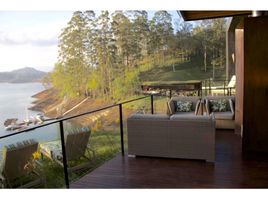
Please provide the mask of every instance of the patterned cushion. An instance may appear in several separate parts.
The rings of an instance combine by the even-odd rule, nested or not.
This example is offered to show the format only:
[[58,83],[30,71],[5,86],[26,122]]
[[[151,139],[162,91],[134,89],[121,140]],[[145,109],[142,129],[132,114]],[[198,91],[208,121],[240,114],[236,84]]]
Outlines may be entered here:
[[53,159],[56,159],[61,160],[62,156],[61,140],[60,142],[60,140],[56,140],[56,141],[47,142],[45,143],[41,143],[40,146],[41,150],[43,151]]
[[220,99],[216,100],[209,100],[210,106],[210,111],[213,112],[223,112],[230,111],[230,107],[229,102],[227,99]]
[[193,102],[189,101],[176,101],[175,104],[176,112],[190,112],[194,111],[193,106]]

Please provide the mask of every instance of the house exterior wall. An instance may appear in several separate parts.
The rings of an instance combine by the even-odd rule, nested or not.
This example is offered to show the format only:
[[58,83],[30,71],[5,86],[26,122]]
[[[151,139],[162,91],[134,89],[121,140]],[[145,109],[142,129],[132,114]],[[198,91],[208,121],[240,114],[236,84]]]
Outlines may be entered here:
[[236,133],[242,134],[243,116],[243,106],[244,90],[243,85],[244,87],[244,30],[242,29],[236,29],[235,32],[235,58],[236,78],[236,97],[235,116],[235,125]]
[[243,111],[244,109],[243,118],[243,152],[255,152],[268,153],[268,102],[268,54],[268,16],[262,16],[260,17],[256,17],[246,18],[244,22],[244,92]]

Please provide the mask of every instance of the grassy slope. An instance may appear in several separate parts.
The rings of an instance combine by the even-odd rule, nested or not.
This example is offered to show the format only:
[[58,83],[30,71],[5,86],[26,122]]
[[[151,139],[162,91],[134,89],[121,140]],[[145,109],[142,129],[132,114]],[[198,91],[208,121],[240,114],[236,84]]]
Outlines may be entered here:
[[[196,65],[197,64],[190,62],[186,62],[188,63],[182,63],[175,65],[176,72],[173,72],[173,66],[158,67],[145,72],[141,72],[140,79],[142,82],[147,81],[177,81],[198,80],[203,80],[212,77],[212,70],[211,68],[206,72],[203,71],[200,66]],[[223,69],[217,69],[216,72],[216,79],[218,79],[222,78],[225,74],[225,70]]]
[[[151,81],[155,82],[168,81],[181,81],[200,80],[204,80],[212,77],[212,70],[210,66],[206,73],[200,65],[194,63],[188,62],[186,63],[182,63],[175,65],[176,72],[173,72],[173,66],[157,67],[148,71],[143,72],[140,74],[140,78],[141,82]],[[156,97],[158,96],[154,97],[154,105],[155,113],[157,113],[166,114],[167,110],[166,111],[166,106],[167,98],[165,97]],[[225,73],[225,69],[216,69],[215,79],[224,79]],[[148,110],[150,110],[150,103],[149,101],[144,105],[145,109],[144,110],[149,114]],[[140,105],[135,102],[132,102],[138,106]],[[140,108],[134,108],[137,110]]]

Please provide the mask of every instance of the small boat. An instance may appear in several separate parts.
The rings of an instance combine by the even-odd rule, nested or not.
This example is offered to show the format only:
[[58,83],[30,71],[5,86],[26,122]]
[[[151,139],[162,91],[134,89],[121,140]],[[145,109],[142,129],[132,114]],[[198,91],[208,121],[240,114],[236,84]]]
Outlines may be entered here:
[[26,126],[19,124],[11,124],[5,127],[6,132],[7,131],[12,131],[23,128]]
[[43,123],[45,120],[45,118],[43,114],[40,113],[36,115],[35,118],[39,123]]
[[5,120],[4,125],[6,127],[12,124],[17,124],[15,123],[19,120],[16,118],[13,118]]
[[9,119],[8,119],[4,122],[5,130],[8,131],[20,130],[25,129],[32,125],[35,125],[44,123],[46,121],[53,120],[55,119],[45,119],[45,116],[42,114],[40,113],[35,116],[28,117],[28,114],[26,118],[26,119],[19,123],[17,121],[19,120],[15,118]]

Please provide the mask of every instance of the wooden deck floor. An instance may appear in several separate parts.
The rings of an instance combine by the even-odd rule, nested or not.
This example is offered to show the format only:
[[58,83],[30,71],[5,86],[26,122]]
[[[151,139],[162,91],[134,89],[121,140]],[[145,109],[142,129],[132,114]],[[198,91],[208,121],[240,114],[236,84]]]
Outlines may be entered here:
[[268,159],[263,157],[249,156],[243,159],[241,152],[241,141],[240,136],[236,135],[231,131],[217,131],[216,136],[216,160],[214,164],[204,162],[204,161],[191,160],[154,158],[142,157],[130,158],[119,155],[114,158],[84,177],[71,184],[71,188],[268,188]]

